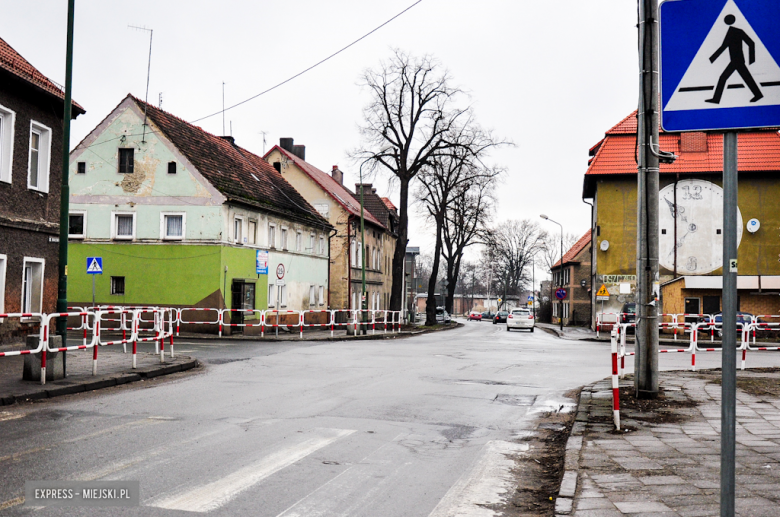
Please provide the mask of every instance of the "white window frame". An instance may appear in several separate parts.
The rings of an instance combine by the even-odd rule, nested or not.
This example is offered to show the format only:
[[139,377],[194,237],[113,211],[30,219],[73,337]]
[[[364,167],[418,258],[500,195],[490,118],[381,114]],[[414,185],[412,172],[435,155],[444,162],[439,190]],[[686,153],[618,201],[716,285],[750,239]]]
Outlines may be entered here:
[[[52,131],[49,127],[31,119],[30,128],[30,133],[28,141],[28,170],[27,183],[28,189],[46,193],[49,191],[49,182],[51,158]],[[38,186],[31,185],[30,181],[32,158],[32,134],[36,132],[39,136],[39,151],[38,158],[39,162],[38,179]]]
[[297,252],[301,252],[302,250],[302,233],[299,229],[296,233],[295,250]]
[[87,231],[87,211],[83,210],[69,210],[69,216],[74,215],[81,215],[83,218],[83,234],[74,234],[70,233],[70,227],[68,230],[68,239],[85,239]]
[[267,235],[269,249],[276,249],[276,225],[272,223],[269,223],[268,230],[268,237]]
[[281,285],[283,286],[279,286],[280,292],[280,307],[284,309],[287,305],[287,300],[286,285]]
[[315,233],[310,233],[310,242],[309,253],[313,254],[317,253],[315,251],[315,245],[316,237]]
[[275,308],[276,304],[276,289],[277,287],[275,283],[269,283],[268,290],[268,299],[267,304],[269,308]]
[[28,263],[36,263],[41,264],[41,276],[40,299],[40,308],[39,312],[43,312],[43,306],[44,300],[43,296],[45,280],[45,259],[41,258],[25,256],[23,259],[21,291],[20,306],[21,312],[34,312],[30,306],[29,311],[25,311],[25,302],[24,298],[25,294],[25,288],[24,290],[25,281],[24,277],[26,268]]
[[[113,240],[125,240],[132,241],[136,239],[137,223],[137,213],[128,211],[111,211],[111,236]],[[133,218],[132,227],[132,236],[117,236],[117,222],[118,216],[126,216],[130,214]]]
[[[244,223],[245,217],[238,215],[234,215],[233,221],[232,234],[232,241],[237,244],[242,244],[246,242],[246,237],[242,234],[244,234]],[[239,236],[236,235],[236,222],[240,222],[241,235]]]
[[324,255],[325,253],[325,241],[324,236],[319,235],[319,253],[320,255]]
[[354,238],[351,242],[350,247],[350,255],[351,261],[350,263],[351,267],[356,267],[357,261],[357,244],[355,239]]
[[[255,246],[257,245],[257,234],[258,220],[249,218],[247,225],[247,230],[248,244]],[[250,231],[253,224],[254,226],[254,231]]]
[[321,285],[319,286],[318,287],[318,305],[322,307],[325,303],[324,288],[325,287]]
[[15,130],[15,123],[16,113],[0,104],[0,119],[2,119],[2,123],[0,123],[0,181],[10,183],[12,182],[13,157]]
[[[0,254],[0,313],[4,313],[5,311],[4,301],[6,285],[7,262],[7,255],[3,254]],[[0,324],[4,320],[0,317]]]
[[312,284],[311,283],[309,290],[309,306],[311,307],[316,305],[316,286]]
[[288,227],[284,226],[281,227],[280,236],[280,249],[285,251],[288,250]]
[[[160,240],[176,240],[180,241],[185,239],[186,233],[186,212],[160,212]],[[167,231],[166,216],[182,216],[182,236],[168,236]]]

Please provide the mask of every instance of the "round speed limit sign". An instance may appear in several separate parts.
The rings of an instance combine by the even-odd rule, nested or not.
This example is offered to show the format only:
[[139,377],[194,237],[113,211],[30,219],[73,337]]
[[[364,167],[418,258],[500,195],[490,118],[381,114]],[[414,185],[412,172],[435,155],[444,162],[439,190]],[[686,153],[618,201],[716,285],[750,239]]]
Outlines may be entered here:
[[285,274],[285,269],[284,265],[280,263],[277,267],[276,270],[276,275],[278,279],[283,279]]

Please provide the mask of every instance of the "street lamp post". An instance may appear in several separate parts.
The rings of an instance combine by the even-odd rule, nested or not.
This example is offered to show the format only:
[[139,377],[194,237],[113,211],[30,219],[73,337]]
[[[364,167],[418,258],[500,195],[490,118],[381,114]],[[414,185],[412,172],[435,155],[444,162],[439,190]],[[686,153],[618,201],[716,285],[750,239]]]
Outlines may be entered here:
[[[540,216],[542,219],[547,220],[559,226],[561,230],[561,240],[560,271],[561,285],[563,280],[563,228],[561,224],[549,218],[547,215],[541,214]],[[561,299],[559,304],[560,306],[560,312],[559,316],[560,326],[561,331],[563,331],[563,300]]]
[[366,274],[366,261],[365,240],[364,217],[363,179],[362,173],[362,169],[366,162],[362,162],[359,168],[360,186],[360,213],[361,235],[361,249],[362,265],[361,263],[362,275],[361,302],[361,320],[363,324],[361,333],[365,335],[367,331],[366,319],[367,313]]

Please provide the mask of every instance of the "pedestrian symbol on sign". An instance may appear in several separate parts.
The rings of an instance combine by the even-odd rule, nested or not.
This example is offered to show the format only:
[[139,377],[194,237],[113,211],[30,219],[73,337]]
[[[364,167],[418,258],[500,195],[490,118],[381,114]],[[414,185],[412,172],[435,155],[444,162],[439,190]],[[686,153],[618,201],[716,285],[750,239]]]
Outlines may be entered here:
[[712,64],[728,48],[730,62],[719,78],[713,98],[704,101],[710,103],[719,104],[728,79],[736,70],[754,95],[750,102],[755,102],[764,97],[752,76],[745,63],[743,48],[743,41],[749,48],[749,64],[753,64],[755,60],[755,45],[753,40],[742,30],[733,26],[736,20],[735,15],[729,14],[724,17],[724,23],[729,26],[727,33],[722,44],[709,59]]
[[102,274],[103,270],[102,265],[102,257],[87,257],[87,274]]

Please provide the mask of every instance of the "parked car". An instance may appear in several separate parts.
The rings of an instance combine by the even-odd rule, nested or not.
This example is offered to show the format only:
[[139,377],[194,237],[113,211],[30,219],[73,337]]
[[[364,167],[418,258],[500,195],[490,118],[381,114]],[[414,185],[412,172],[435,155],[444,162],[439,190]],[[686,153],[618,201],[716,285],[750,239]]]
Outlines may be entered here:
[[527,329],[531,332],[534,332],[535,321],[534,316],[530,309],[519,308],[517,309],[513,309],[508,315],[506,320],[507,326],[507,331],[514,329]]
[[506,323],[507,319],[508,313],[507,311],[498,311],[500,312],[496,313],[493,319],[493,324],[502,323]]
[[482,313],[482,319],[485,320],[491,320],[494,318],[495,314],[490,311],[486,311]]
[[471,321],[471,320],[480,321],[482,320],[482,313],[477,312],[475,311],[471,311],[468,316],[468,320]]
[[442,324],[450,323],[451,319],[449,313],[442,307],[436,307],[436,319],[437,323]]
[[635,323],[636,319],[636,303],[632,302],[624,303],[621,309],[620,319],[620,323],[626,324],[627,323]]

